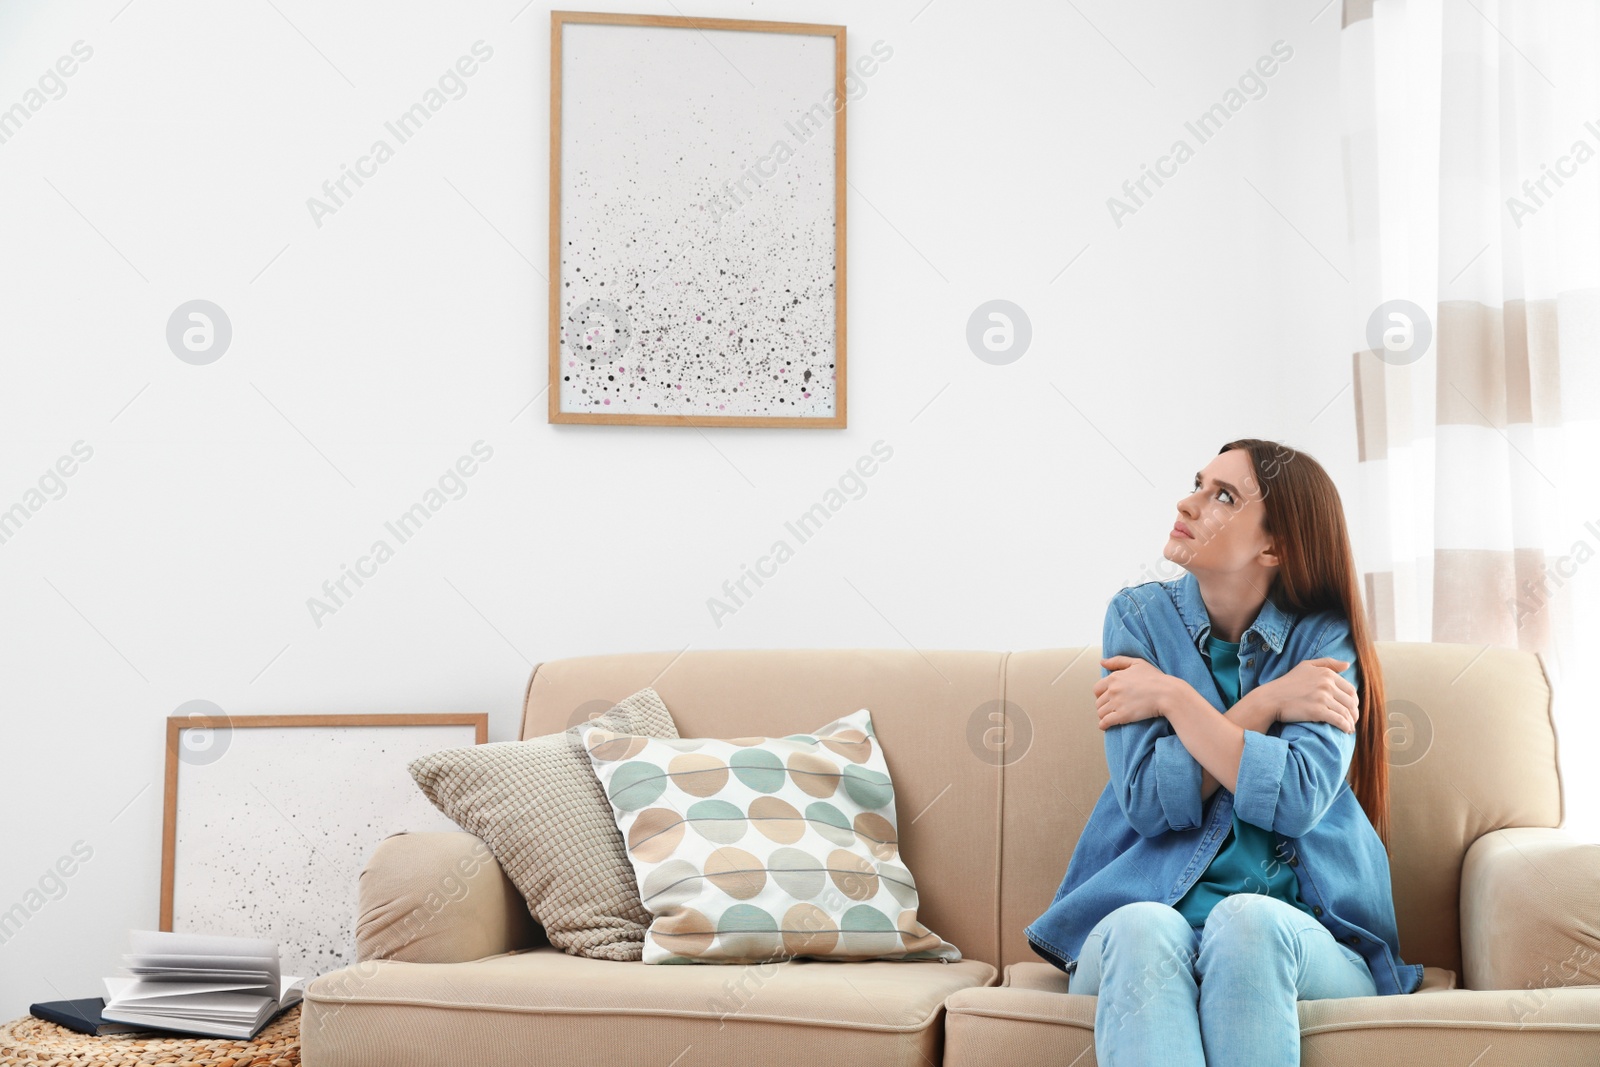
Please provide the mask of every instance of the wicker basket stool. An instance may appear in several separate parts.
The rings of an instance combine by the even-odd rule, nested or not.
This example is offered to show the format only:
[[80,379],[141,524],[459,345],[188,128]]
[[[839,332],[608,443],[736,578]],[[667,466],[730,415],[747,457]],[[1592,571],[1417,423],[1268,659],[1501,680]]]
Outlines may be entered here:
[[300,1067],[299,1029],[300,1005],[296,1005],[271,1022],[254,1039],[213,1038],[156,1031],[100,1036],[79,1033],[29,1015],[0,1026],[0,1067],[143,1067],[163,1064],[167,1067]]

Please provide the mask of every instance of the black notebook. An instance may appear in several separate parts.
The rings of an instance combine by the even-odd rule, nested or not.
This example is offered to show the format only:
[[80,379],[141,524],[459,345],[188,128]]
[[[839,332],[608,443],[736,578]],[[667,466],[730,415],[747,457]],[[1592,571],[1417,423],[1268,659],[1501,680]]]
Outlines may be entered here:
[[103,998],[86,998],[82,999],[45,1002],[32,1004],[28,1012],[35,1017],[54,1023],[77,1032],[99,1036],[143,1031],[150,1028],[103,1019],[100,1013],[105,1004]]

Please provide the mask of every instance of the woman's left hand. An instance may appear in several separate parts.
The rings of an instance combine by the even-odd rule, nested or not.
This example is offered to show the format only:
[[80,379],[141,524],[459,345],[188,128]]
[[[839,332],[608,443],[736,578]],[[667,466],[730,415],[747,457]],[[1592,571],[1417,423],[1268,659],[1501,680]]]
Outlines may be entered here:
[[1116,725],[1164,715],[1162,707],[1169,694],[1172,678],[1143,659],[1125,655],[1100,659],[1101,666],[1113,672],[1097,682],[1094,689],[1097,700],[1098,725],[1102,731]]

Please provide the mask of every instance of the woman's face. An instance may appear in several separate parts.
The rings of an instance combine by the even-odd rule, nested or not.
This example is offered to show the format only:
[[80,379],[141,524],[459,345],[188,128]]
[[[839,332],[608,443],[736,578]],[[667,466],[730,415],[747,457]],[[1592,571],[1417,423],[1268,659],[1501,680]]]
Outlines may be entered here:
[[1247,449],[1234,449],[1218,454],[1198,475],[1192,492],[1177,502],[1178,517],[1165,545],[1164,556],[1191,571],[1236,572],[1266,562],[1260,559],[1262,551],[1271,547],[1264,531],[1264,505]]

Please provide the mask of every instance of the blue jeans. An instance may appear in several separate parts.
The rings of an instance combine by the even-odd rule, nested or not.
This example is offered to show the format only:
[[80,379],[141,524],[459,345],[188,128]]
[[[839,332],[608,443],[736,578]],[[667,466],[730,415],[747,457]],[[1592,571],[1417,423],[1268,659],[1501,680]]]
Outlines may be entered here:
[[1236,893],[1216,903],[1199,932],[1173,907],[1157,901],[1135,902],[1118,907],[1093,927],[1085,940],[1067,992],[1098,996],[1094,1030],[1096,1057],[1101,1067],[1201,1067],[1205,1064],[1278,1067],[1301,1063],[1297,1001],[1378,995],[1368,967],[1356,950],[1340,943],[1312,917],[1289,904],[1263,893]]

